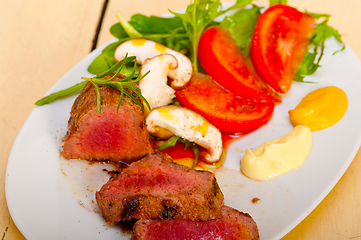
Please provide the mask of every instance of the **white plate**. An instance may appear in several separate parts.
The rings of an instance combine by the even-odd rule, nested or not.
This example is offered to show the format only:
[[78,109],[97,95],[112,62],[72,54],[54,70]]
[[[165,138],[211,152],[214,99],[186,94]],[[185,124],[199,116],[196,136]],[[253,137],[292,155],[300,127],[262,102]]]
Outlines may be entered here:
[[[299,223],[314,209],[336,184],[351,163],[361,144],[361,80],[361,62],[348,46],[345,51],[332,55],[341,46],[334,40],[329,40],[327,44],[325,55],[321,63],[323,67],[305,80],[317,82],[317,84],[303,84],[294,82],[292,88],[283,99],[282,104],[276,106],[273,117],[268,124],[234,143],[229,148],[225,167],[216,173],[219,184],[225,196],[225,203],[241,211],[249,213],[258,224],[261,239],[280,239]],[[117,227],[106,224],[103,220],[94,199],[95,192],[107,181],[109,176],[102,169],[112,170],[111,165],[89,165],[84,161],[70,161],[62,159],[59,154],[62,144],[62,139],[66,132],[70,109],[76,96],[72,95],[45,106],[35,108],[30,115],[16,138],[8,161],[6,177],[6,199],[11,216],[22,234],[29,240],[84,239],[130,239],[130,234],[122,231]],[[292,129],[288,116],[288,110],[293,109],[305,95],[315,89],[329,85],[338,86],[347,93],[349,104],[347,112],[339,122],[330,128],[312,133],[313,137],[313,148],[307,161],[296,171],[288,173],[270,181],[259,182],[248,179],[240,173],[240,160],[247,148],[253,149],[266,141],[280,137]],[[97,49],[79,63],[55,84],[47,94],[69,87],[80,81],[80,77],[89,75],[85,69],[107,44]],[[259,198],[258,203],[252,203],[252,198]]]

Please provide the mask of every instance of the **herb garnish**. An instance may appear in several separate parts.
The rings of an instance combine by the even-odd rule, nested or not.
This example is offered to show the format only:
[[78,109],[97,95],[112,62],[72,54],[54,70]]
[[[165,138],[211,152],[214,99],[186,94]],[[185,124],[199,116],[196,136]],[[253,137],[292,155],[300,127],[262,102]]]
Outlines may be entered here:
[[87,82],[85,81],[83,81],[73,86],[63,90],[51,94],[47,96],[42,98],[35,102],[35,105],[40,106],[47,104],[48,104],[59,98],[67,96],[78,90],[83,89]]
[[[141,103],[134,97],[128,92],[123,89],[128,88],[134,93],[142,99],[149,109],[152,109],[147,101],[141,94],[140,88],[135,85],[137,83],[147,75],[149,71],[145,74],[141,76],[136,76],[137,63],[134,60],[137,58],[135,56],[127,57],[127,54],[124,59],[118,62],[106,71],[94,77],[83,77],[80,79],[86,80],[75,85],[71,87],[49,95],[37,101],[35,105],[39,106],[44,105],[50,103],[58,98],[66,96],[76,91],[81,89],[85,86],[87,82],[91,82],[94,86],[97,98],[97,109],[98,113],[101,113],[101,97],[99,88],[98,84],[102,84],[110,86],[115,88],[121,92],[120,98],[117,107],[117,114],[124,94],[128,97],[143,109],[144,109],[143,104]],[[122,70],[125,65],[130,62],[134,62],[133,71],[129,75],[122,79],[115,80],[116,76],[121,73]],[[103,78],[113,73],[115,74],[108,79]]]

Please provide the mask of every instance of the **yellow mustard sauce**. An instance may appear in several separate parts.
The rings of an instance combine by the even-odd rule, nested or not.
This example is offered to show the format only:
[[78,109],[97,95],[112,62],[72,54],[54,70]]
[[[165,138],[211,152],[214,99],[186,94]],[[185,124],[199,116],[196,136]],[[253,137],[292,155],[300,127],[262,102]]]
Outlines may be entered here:
[[346,111],[348,106],[348,102],[346,94],[342,89],[332,86],[320,88],[310,93],[302,99],[295,109],[289,111],[290,120],[293,126],[301,125],[309,127],[311,131],[316,131],[324,129],[329,127],[335,124],[342,118]]

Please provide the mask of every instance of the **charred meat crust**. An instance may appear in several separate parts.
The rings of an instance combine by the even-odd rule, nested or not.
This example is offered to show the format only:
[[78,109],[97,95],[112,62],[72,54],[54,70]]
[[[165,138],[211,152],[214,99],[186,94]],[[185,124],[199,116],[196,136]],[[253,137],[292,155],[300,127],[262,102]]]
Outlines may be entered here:
[[[123,202],[124,209],[121,215],[121,218],[124,219],[131,219],[134,213],[139,207],[139,199],[138,197],[134,197],[134,198],[127,200],[126,198]],[[112,203],[110,203],[109,206],[112,206]]]
[[215,177],[212,173],[205,171],[197,171],[185,166],[174,163],[168,155],[159,153],[156,153],[148,155],[141,160],[133,163],[127,168],[117,175],[111,178],[96,194],[96,199],[106,222],[111,223],[134,218],[139,219],[170,218],[174,218],[204,221],[221,217],[221,208],[224,203],[223,195],[216,181]]
[[211,240],[215,239],[240,240],[258,240],[259,236],[257,224],[249,214],[240,212],[237,210],[227,206],[222,206],[222,218],[202,222],[198,221],[192,221],[180,219],[142,219],[137,221],[133,227],[133,233],[132,240],[181,240],[196,239]]

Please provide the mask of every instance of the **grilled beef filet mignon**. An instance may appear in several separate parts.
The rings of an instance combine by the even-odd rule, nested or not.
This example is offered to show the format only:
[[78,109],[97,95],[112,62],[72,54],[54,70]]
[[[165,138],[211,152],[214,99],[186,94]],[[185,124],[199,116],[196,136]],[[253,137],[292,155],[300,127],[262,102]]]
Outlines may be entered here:
[[[116,113],[116,108],[120,98],[120,91],[112,87],[105,85],[99,85],[101,96],[101,113],[97,113],[97,108],[96,93],[93,85],[89,82],[84,88],[81,93],[76,99],[71,109],[67,135],[63,147],[62,155],[67,159],[76,159],[95,160],[130,163],[143,157],[147,154],[153,152],[153,150],[149,141],[147,129],[144,125],[144,111],[128,97],[124,95],[118,113]],[[132,94],[130,90],[125,88],[124,90]],[[138,97],[139,103],[142,100]],[[135,94],[132,95],[137,98]],[[117,78],[121,77],[120,74]]]
[[203,222],[178,219],[158,219],[138,220],[133,227],[133,235],[132,240],[193,240],[197,239],[208,240],[254,240],[259,239],[259,235],[257,225],[250,215],[238,211],[230,207],[224,206],[222,208],[222,218]]
[[168,155],[159,153],[150,154],[138,161],[132,163],[129,167],[122,169],[120,173],[112,177],[96,194],[96,199],[106,222],[110,223],[119,221],[133,219],[175,218],[204,221],[221,217],[221,208],[224,202],[223,195],[213,174],[207,171],[197,171],[185,166],[174,163]]

